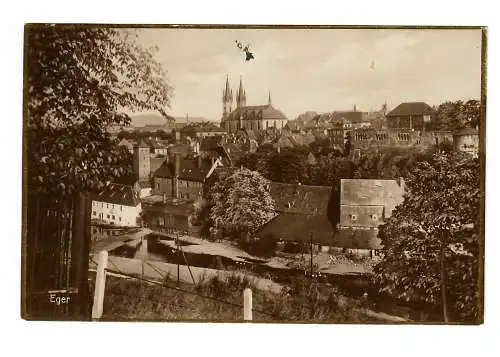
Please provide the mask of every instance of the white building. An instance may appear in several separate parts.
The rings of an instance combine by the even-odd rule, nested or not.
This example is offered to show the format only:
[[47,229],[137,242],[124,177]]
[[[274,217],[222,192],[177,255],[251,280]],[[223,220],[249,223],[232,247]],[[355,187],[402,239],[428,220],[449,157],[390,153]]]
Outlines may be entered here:
[[141,204],[139,198],[139,192],[132,186],[113,183],[94,196],[92,202],[92,208],[91,219],[104,223],[127,227],[138,226],[138,221],[141,211]]

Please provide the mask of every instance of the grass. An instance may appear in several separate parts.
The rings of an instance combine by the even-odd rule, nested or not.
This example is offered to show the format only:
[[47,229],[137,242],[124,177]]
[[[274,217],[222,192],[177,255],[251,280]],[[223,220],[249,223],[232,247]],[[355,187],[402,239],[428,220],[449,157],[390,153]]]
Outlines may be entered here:
[[[229,321],[239,322],[243,320],[243,308],[235,305],[243,305],[243,290],[248,287],[253,290],[253,320],[265,322],[332,322],[341,323],[382,322],[365,314],[363,304],[357,300],[345,297],[332,288],[306,278],[297,278],[279,294],[256,289],[252,278],[241,274],[233,274],[226,278],[216,277],[204,279],[196,285],[192,285],[174,282],[167,277],[165,283],[169,288],[132,279],[125,279],[108,276],[107,280],[102,320],[111,321]],[[229,302],[225,303],[217,300]]]

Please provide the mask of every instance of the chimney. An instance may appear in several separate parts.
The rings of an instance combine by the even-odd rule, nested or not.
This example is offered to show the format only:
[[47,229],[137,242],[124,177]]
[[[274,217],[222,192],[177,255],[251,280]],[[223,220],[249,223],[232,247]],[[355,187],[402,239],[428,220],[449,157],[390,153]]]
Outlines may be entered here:
[[172,195],[173,199],[177,200],[179,198],[178,179],[178,178],[180,174],[180,153],[176,152],[175,154],[174,152],[174,175],[172,188],[173,190]]

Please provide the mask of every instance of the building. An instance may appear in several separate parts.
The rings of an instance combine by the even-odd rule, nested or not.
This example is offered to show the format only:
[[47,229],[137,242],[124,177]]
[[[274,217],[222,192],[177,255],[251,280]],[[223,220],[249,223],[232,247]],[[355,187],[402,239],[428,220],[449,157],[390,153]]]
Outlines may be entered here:
[[403,179],[397,180],[342,179],[340,189],[340,217],[337,232],[333,239],[332,246],[339,248],[358,255],[373,256],[380,247],[380,240],[378,237],[378,227],[383,223],[386,218],[390,217],[394,209],[403,202],[403,196],[405,189]]
[[136,186],[113,183],[92,197],[92,219],[99,222],[126,227],[138,226],[138,221],[141,211],[140,193]]
[[265,130],[269,128],[283,129],[287,123],[287,118],[282,112],[272,106],[270,91],[268,98],[268,105],[246,106],[246,93],[243,88],[242,79],[240,78],[239,88],[236,95],[236,108],[232,110],[232,103],[233,97],[232,92],[229,88],[228,78],[226,78],[226,86],[223,92],[223,111],[221,125],[227,132],[232,133],[242,130]]
[[173,160],[168,159],[153,173],[153,183],[154,181],[153,192],[154,195],[163,195],[168,198],[190,200],[194,200],[203,197],[203,193],[205,181],[213,172],[217,166],[221,165],[220,160],[216,160],[213,164],[208,160],[204,160],[201,154],[193,158],[186,157],[182,158],[180,154],[176,153]]
[[453,133],[453,145],[455,150],[465,152],[470,154],[474,157],[478,157],[479,149],[479,131],[476,129],[471,127],[467,127]]
[[212,123],[202,123],[195,128],[196,132],[196,137],[200,139],[208,137],[218,137],[226,135],[227,131],[222,128]]
[[150,147],[145,142],[141,140],[138,144],[134,146],[134,171],[137,175],[140,182],[145,181],[149,181],[151,172],[150,163]]
[[386,115],[387,121],[387,125],[389,129],[402,129],[417,130],[421,131],[424,130],[424,124],[430,122],[435,114],[433,109],[427,104],[423,102],[406,102],[400,104]]
[[315,186],[274,182],[269,182],[270,193],[276,204],[276,210],[278,215],[259,228],[256,234],[257,239],[270,239],[283,242],[295,244],[309,244],[312,242],[316,248],[327,247],[331,245],[334,232],[333,225],[330,220],[329,215],[329,206],[331,205],[332,187],[326,186]]

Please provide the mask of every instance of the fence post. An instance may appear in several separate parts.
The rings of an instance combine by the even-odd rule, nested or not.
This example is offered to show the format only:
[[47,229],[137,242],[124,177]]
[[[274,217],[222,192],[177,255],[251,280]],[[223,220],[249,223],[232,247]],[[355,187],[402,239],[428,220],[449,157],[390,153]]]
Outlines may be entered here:
[[105,289],[106,271],[108,260],[108,251],[101,251],[98,255],[98,261],[96,277],[95,286],[94,297],[94,301],[92,311],[92,319],[99,319],[102,317],[103,309],[103,304]]
[[243,293],[244,297],[244,306],[243,310],[244,320],[247,321],[252,321],[252,291],[250,288],[246,288]]

